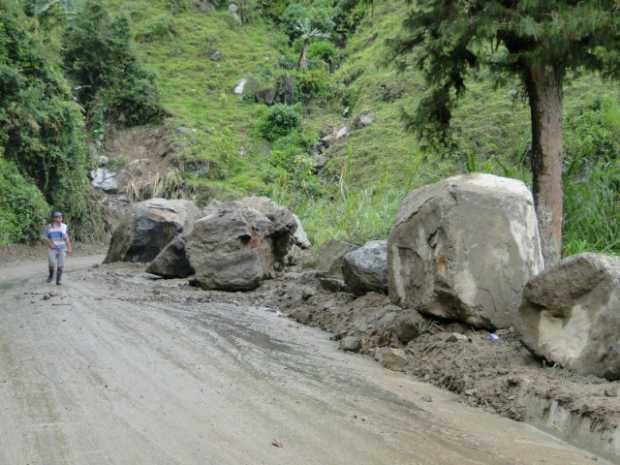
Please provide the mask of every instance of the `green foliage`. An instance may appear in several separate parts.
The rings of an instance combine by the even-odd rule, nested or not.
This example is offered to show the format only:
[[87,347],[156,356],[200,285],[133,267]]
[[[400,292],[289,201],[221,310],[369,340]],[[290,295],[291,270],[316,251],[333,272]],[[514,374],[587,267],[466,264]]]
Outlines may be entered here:
[[295,76],[296,90],[301,101],[307,102],[315,98],[326,99],[332,97],[334,94],[331,78],[328,72],[320,68],[296,72]]
[[49,207],[40,191],[23,177],[13,163],[0,158],[0,245],[16,242],[27,242],[36,240],[40,235],[45,219],[49,213]]
[[306,7],[299,3],[291,3],[286,9],[280,18],[281,27],[288,37],[291,43],[301,35],[298,29],[298,24],[309,19],[309,13]]
[[307,55],[310,60],[321,61],[328,65],[330,71],[334,65],[336,61],[337,53],[336,47],[332,43],[328,41],[319,41],[309,44]]
[[141,29],[136,32],[135,36],[137,41],[144,42],[150,42],[171,37],[177,34],[174,22],[174,18],[168,14],[161,14],[145,22]]
[[514,74],[526,80],[541,80],[533,77],[540,68],[554,76],[560,86],[565,75],[570,69],[600,71],[606,74],[620,76],[620,11],[615,0],[593,0],[576,2],[564,0],[532,0],[507,3],[499,0],[474,0],[464,1],[418,0],[409,10],[400,35],[391,41],[393,56],[398,58],[403,69],[408,66],[410,53],[417,68],[422,71],[429,89],[425,98],[421,100],[415,118],[409,118],[409,125],[418,129],[421,135],[431,139],[436,135],[444,136],[451,119],[456,100],[466,89],[466,78],[484,66],[492,70],[499,83],[509,74]]
[[618,161],[608,162],[598,160],[578,177],[565,178],[564,187],[565,196],[564,211],[564,255],[570,255],[585,251],[592,251],[620,255],[620,165]]
[[164,0],[167,8],[169,12],[175,15],[192,10],[192,4],[191,0]]
[[296,39],[301,37],[303,33],[300,29],[300,24],[308,24],[309,29],[315,29],[324,34],[331,34],[335,28],[335,24],[333,20],[335,12],[332,0],[315,0],[306,5],[299,3],[290,3],[280,18],[280,24],[284,31],[288,36],[291,43]]
[[270,108],[263,119],[259,124],[258,128],[261,135],[268,141],[274,141],[289,134],[295,128],[299,127],[301,119],[300,111],[298,106],[292,106],[281,104],[277,104]]
[[83,122],[79,106],[74,103],[68,86],[61,71],[47,54],[43,43],[28,31],[29,21],[13,1],[0,0],[0,9],[3,13],[0,17],[0,147],[4,152],[4,158],[12,160],[26,178],[32,179],[50,204],[65,211],[68,218],[77,223],[85,223],[88,215],[92,212],[85,195],[88,160],[83,137]]
[[[76,83],[78,100],[87,109],[92,125],[101,124],[101,119],[112,120],[128,126],[152,122],[161,119],[164,114],[159,102],[159,92],[152,74],[146,71],[139,62],[131,46],[129,20],[124,16],[112,17],[108,12],[100,0],[88,0],[67,28],[63,38],[65,50],[64,61],[67,72]],[[162,30],[169,30],[169,23],[159,18],[150,26],[154,27],[146,37],[158,37]]]
[[569,254],[592,250],[610,253],[620,254],[620,104],[609,98],[598,98],[589,106],[568,115],[565,124],[566,133],[564,186],[565,190],[564,234],[565,238],[564,253]]

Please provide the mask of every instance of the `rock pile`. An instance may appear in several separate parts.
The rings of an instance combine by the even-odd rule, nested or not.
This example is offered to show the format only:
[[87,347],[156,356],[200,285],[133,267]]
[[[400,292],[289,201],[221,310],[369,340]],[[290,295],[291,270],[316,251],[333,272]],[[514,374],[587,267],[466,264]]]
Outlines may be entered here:
[[235,290],[251,290],[258,286],[262,280],[271,277],[276,270],[282,269],[289,260],[288,255],[294,247],[301,249],[308,248],[310,243],[297,217],[288,210],[263,197],[248,197],[238,201],[225,203],[213,202],[202,211],[192,201],[153,199],[134,205],[131,213],[114,232],[105,263],[117,261],[142,262],[151,262],[145,271],[167,278],[186,278],[193,275],[192,282],[206,289]]

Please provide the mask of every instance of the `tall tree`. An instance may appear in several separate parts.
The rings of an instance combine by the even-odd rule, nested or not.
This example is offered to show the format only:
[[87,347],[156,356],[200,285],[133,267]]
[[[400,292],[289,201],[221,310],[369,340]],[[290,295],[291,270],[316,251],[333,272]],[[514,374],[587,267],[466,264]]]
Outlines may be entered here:
[[395,55],[413,54],[415,65],[424,72],[429,91],[428,96],[422,100],[411,123],[424,136],[445,135],[454,105],[466,89],[466,76],[480,67],[488,67],[499,78],[514,74],[520,78],[527,92],[531,113],[533,191],[543,243],[543,250],[547,265],[557,262],[561,255],[563,201],[562,194],[562,96],[563,85],[572,71],[596,71],[607,77],[619,78],[620,74],[620,0],[416,0],[411,6],[404,21],[402,33],[392,43]]

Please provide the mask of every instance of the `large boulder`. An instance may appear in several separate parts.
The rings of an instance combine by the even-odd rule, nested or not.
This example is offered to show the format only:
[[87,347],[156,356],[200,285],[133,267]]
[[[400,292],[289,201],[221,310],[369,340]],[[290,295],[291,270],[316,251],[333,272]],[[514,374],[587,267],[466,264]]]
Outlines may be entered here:
[[233,291],[244,291],[256,288],[262,280],[271,277],[275,269],[281,266],[287,252],[282,244],[292,245],[295,226],[283,220],[284,216],[274,216],[272,220],[256,209],[245,205],[242,201],[219,204],[210,210],[209,214],[195,223],[193,232],[187,237],[186,252],[195,274],[192,282],[203,288]]
[[369,241],[363,246],[344,255],[342,269],[347,288],[353,293],[357,295],[361,295],[371,291],[380,292],[386,292],[388,287],[387,268],[387,241],[383,240]]
[[121,222],[113,233],[109,248],[104,263],[121,261],[146,263],[154,259],[176,235],[190,233],[195,220],[201,216],[201,211],[192,201],[184,200],[169,200],[156,198],[134,204],[129,214]]
[[522,290],[529,279],[542,271],[544,267],[536,216],[531,193],[521,181],[483,174],[471,174],[453,177],[413,191],[403,202],[388,239],[388,271],[389,293],[393,302],[401,306],[414,308],[423,313],[442,318],[457,320],[476,327],[493,329],[508,327],[517,323]]
[[292,245],[297,245],[305,249],[308,244],[302,244],[307,238],[298,217],[287,209],[277,204],[267,197],[259,196],[251,196],[235,201],[238,206],[250,208],[258,211],[268,218],[273,224],[274,233],[271,238],[273,245],[275,258],[277,267],[281,264],[285,263],[285,258],[289,252]]
[[539,356],[585,375],[591,374],[614,380],[620,379],[620,258],[587,253],[570,257],[532,279],[526,286],[523,293],[523,301],[520,311],[522,318],[520,328],[523,343]]
[[166,278],[185,278],[194,274],[194,270],[187,257],[185,247],[185,239],[179,234],[163,249],[147,267],[146,272]]

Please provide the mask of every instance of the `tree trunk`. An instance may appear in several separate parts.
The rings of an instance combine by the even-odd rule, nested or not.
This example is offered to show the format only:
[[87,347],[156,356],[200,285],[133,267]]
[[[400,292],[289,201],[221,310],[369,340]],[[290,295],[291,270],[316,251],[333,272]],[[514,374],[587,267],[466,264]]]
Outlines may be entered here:
[[528,93],[531,112],[532,142],[532,151],[531,166],[533,177],[533,193],[541,236],[545,266],[552,266],[561,259],[563,204],[562,179],[562,74],[551,67],[542,65],[531,65],[526,73],[525,80]]
[[307,69],[307,59],[306,57],[307,49],[309,41],[305,40],[304,40],[300,54],[298,61],[298,70],[303,70]]

